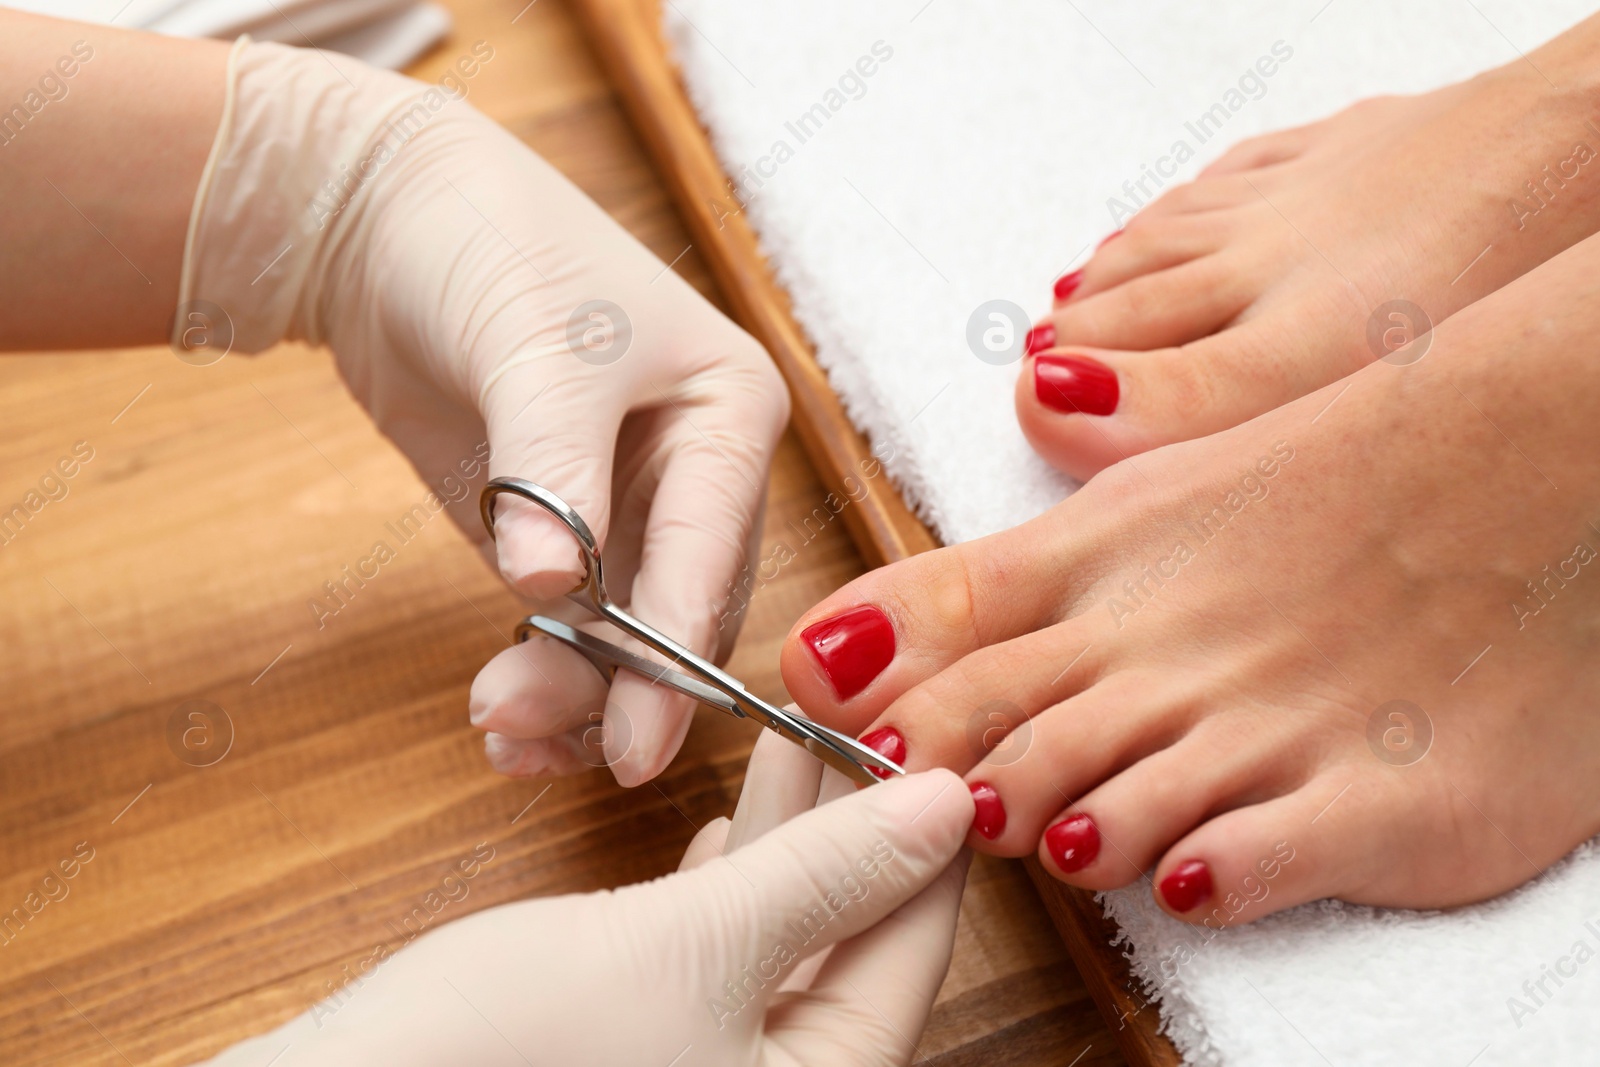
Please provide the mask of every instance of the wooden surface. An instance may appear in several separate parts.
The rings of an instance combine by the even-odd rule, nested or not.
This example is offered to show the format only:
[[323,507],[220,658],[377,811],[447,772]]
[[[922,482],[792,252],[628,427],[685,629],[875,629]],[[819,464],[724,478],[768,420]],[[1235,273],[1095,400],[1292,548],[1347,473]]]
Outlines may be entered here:
[[[848,495],[845,480],[869,460],[869,442],[850,424],[792,313],[789,300],[767,265],[756,236],[667,55],[660,30],[660,0],[574,0],[597,49],[737,317],[773,354],[794,393],[794,425],[824,485]],[[1137,991],[1121,951],[1109,943],[1114,932],[1090,894],[1051,879],[1036,860],[1029,859],[1028,871],[1127,1058],[1141,1067],[1168,1067],[1180,1062],[1174,1047],[1158,1032],[1159,1014]],[[879,485],[859,507],[849,509],[850,530],[867,561],[876,567],[936,547],[937,541],[890,486]]]
[[[682,754],[657,783],[626,792],[603,776],[512,783],[489,772],[464,707],[475,670],[506,643],[518,606],[444,516],[436,517],[320,631],[307,603],[426,490],[341,388],[325,353],[288,348],[194,369],[164,349],[0,360],[0,408],[8,445],[0,459],[0,511],[19,501],[80,440],[94,455],[0,552],[0,707],[0,913],[48,899],[20,928],[0,934],[0,1064],[183,1064],[301,1012],[344,982],[343,969],[398,938],[393,927],[482,841],[495,855],[439,922],[512,898],[625,884],[669,871],[698,825],[732,810],[753,727],[703,711]],[[413,71],[432,78],[477,39],[492,42],[497,56],[474,81],[472,101],[548,157],[681,273],[720,301],[686,233],[561,0],[457,0],[458,32]],[[1019,865],[979,858],[968,884],[954,959],[917,1060],[943,1065],[1114,1064],[1122,1060]],[[775,653],[793,619],[864,566],[843,529],[829,528],[755,596],[732,669],[767,697],[782,698]],[[810,512],[826,493],[793,436],[785,439],[773,477],[767,546],[789,518]],[[168,740],[173,726],[211,729],[217,762],[193,767]],[[67,880],[43,880],[75,851],[93,856]],[[184,718],[189,700],[216,705],[209,722]]]

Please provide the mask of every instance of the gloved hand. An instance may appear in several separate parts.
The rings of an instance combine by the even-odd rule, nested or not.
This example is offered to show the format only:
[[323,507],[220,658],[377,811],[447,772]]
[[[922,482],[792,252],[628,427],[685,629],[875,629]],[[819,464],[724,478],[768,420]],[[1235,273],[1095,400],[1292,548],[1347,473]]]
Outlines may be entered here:
[[776,735],[764,733],[753,754],[734,819],[711,822],[691,843],[678,874],[621,890],[534,900],[490,909],[442,927],[386,961],[334,1011],[318,1009],[224,1053],[214,1064],[258,1066],[288,1047],[273,1067],[362,1063],[404,1064],[715,1065],[898,1065],[910,1062],[949,962],[969,854],[960,848],[974,813],[970,793],[952,772],[935,770],[855,791],[844,778]]
[[[286,338],[329,344],[352,391],[516,590],[538,602],[560,597],[582,576],[577,548],[566,530],[523,500],[501,500],[492,548],[477,516],[476,492],[489,474],[521,476],[547,486],[579,510],[605,548],[608,587],[634,614],[706,655],[726,656],[739,621],[722,609],[758,538],[769,460],[788,415],[788,393],[760,347],[527,147],[445,89],[369,68],[351,59],[273,45],[243,43],[232,53],[230,101],[195,202],[173,343],[221,345],[207,329],[231,326],[233,351],[255,352]],[[690,721],[692,701],[622,671],[611,690],[580,655],[553,642],[535,642],[501,652],[476,678],[469,708],[495,767],[508,774],[566,773],[596,764],[595,721],[604,706],[603,756],[624,785],[653,777],[678,749]],[[468,87],[486,56],[482,44],[457,64],[452,86]],[[557,607],[537,604],[542,613],[588,619]]]

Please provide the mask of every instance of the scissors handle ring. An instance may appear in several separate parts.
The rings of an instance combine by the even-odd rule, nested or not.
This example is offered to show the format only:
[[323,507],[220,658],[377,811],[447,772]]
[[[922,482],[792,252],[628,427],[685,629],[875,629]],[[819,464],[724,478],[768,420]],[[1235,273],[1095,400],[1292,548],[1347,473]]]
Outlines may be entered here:
[[497,495],[507,494],[523,498],[542,508],[568,529],[577,541],[585,568],[584,578],[572,593],[584,591],[597,608],[610,604],[604,585],[600,549],[593,533],[581,515],[558,496],[536,483],[513,477],[498,477],[487,482],[480,496],[480,515],[492,542],[494,538],[494,506]]

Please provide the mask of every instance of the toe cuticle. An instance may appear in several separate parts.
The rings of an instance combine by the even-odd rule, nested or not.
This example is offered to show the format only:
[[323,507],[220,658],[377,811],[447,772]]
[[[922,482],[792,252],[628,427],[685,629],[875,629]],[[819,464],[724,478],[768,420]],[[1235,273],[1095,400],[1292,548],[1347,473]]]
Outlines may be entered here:
[[840,700],[847,700],[861,692],[887,667],[894,657],[896,644],[894,628],[886,614],[874,606],[862,605],[807,627],[800,636]]
[[1099,361],[1084,356],[1040,355],[1033,359],[1036,398],[1042,405],[1058,412],[1108,416],[1116,411],[1120,398],[1120,386],[1115,372]]
[[1213,881],[1208,867],[1203,861],[1191,860],[1180,864],[1161,880],[1158,888],[1163,899],[1171,910],[1179,914],[1187,913],[1209,900],[1213,893]]
[[1036,325],[1029,330],[1025,338],[1025,351],[1028,356],[1055,346],[1056,332],[1053,322],[1044,322]]
[[1002,800],[997,790],[988,782],[976,782],[968,784],[975,804],[975,813],[973,827],[980,836],[991,841],[996,840],[1005,830],[1007,819],[1006,811]]
[[1080,269],[1065,274],[1056,280],[1053,286],[1054,297],[1058,301],[1063,302],[1069,299],[1082,283],[1084,272]]
[[[904,767],[906,759],[907,746],[903,735],[895,728],[885,726],[872,731],[860,737],[859,742],[889,760]],[[869,766],[868,771],[880,779],[888,779],[890,772]]]
[[1056,866],[1064,873],[1070,874],[1082,870],[1097,858],[1101,845],[1100,833],[1092,818],[1088,814],[1078,813],[1053,825],[1046,830],[1044,836],[1046,847]]
[[1120,229],[1114,231],[1102,238],[1096,247],[1096,250],[1102,248],[1124,232]]

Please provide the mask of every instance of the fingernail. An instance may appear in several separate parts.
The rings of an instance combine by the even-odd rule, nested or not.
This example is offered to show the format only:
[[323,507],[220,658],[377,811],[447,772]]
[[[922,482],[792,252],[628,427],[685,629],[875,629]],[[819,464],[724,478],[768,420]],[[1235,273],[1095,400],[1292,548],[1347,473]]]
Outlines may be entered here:
[[[859,738],[860,743],[872,749],[887,759],[903,767],[905,765],[906,745],[904,738],[898,730],[892,727],[882,727]],[[867,767],[870,772],[881,779],[888,779],[890,772],[874,767]]]
[[870,605],[863,605],[807,627],[801,635],[840,700],[848,700],[868,686],[892,660],[895,652],[895,634],[891,622],[881,610]]
[[1159,891],[1170,909],[1180,914],[1189,912],[1211,898],[1213,890],[1212,877],[1204,861],[1193,860],[1182,863],[1160,882]]
[[542,513],[518,513],[512,519],[502,514],[496,522],[497,557],[502,576],[523,594],[536,599],[556,599],[581,586],[585,572],[585,565],[571,534]]
[[1066,301],[1082,283],[1084,271],[1080,269],[1065,274],[1056,280],[1053,287],[1054,296],[1057,301]]
[[1056,331],[1053,323],[1045,322],[1032,327],[1028,332],[1025,338],[1025,352],[1030,355],[1054,346],[1056,335]]
[[1072,873],[1082,869],[1094,861],[1100,851],[1101,837],[1090,815],[1080,813],[1072,816],[1048,828],[1044,835],[1047,848],[1057,867],[1065,873]]
[[973,827],[982,837],[991,841],[997,839],[1004,831],[1007,819],[1005,808],[999,794],[993,786],[985,782],[976,782],[969,785],[976,809]]
[[1087,357],[1038,355],[1034,360],[1035,391],[1037,399],[1048,408],[1065,413],[1083,413],[1093,415],[1110,415],[1116,410],[1119,400],[1119,384],[1115,373],[1103,364]]
[[1121,235],[1123,231],[1119,229],[1107,235],[1100,241],[1096,247],[1097,250]]
[[492,769],[498,773],[505,775],[513,775],[517,769],[523,754],[518,745],[508,737],[495,733],[489,733],[485,735],[484,748],[486,758]]

